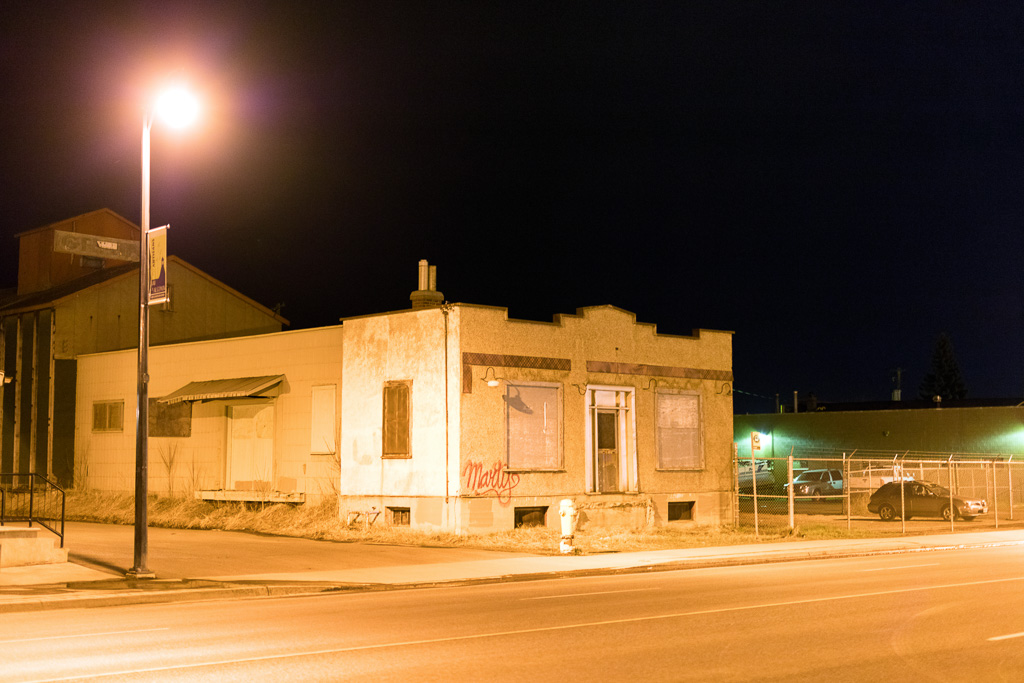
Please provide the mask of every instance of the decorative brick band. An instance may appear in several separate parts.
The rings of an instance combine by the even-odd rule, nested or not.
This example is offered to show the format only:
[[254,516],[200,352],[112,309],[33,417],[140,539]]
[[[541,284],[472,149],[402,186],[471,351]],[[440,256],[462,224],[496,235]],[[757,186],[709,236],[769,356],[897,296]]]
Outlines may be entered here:
[[719,370],[713,370],[667,366],[599,361],[586,361],[587,372],[669,377],[692,379],[722,381],[733,381],[733,371]]
[[503,354],[495,354],[464,352],[462,356],[463,372],[463,393],[472,393],[472,366],[485,366],[542,369],[568,372],[571,371],[571,359]]

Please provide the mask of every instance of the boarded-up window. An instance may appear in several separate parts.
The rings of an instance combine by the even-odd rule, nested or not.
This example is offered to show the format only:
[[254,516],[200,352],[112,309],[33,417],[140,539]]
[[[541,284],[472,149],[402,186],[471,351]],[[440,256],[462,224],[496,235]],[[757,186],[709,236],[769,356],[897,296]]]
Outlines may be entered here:
[[658,468],[663,469],[702,469],[703,461],[700,440],[700,404],[698,395],[664,393],[658,392],[657,397],[657,428]]
[[123,419],[124,401],[102,401],[93,403],[93,432],[119,432],[123,431]]
[[383,410],[383,457],[411,457],[411,430],[410,426],[411,404],[411,386],[409,382],[387,382],[384,387]]
[[336,450],[336,384],[316,386],[312,387],[312,416],[310,453],[315,454],[333,454]]
[[559,390],[558,386],[518,385],[508,384],[503,398],[506,404],[507,447],[508,453],[508,469],[559,469],[561,465],[560,450],[560,409]]
[[149,402],[148,423],[148,433],[150,437],[171,437],[186,438],[191,436],[192,403],[187,401],[171,404],[161,403],[159,399],[151,398]]

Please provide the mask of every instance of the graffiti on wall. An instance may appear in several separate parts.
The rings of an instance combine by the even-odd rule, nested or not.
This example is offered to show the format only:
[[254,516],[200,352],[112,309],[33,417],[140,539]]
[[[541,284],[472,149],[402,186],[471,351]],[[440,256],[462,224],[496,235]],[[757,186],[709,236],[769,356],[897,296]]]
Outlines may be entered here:
[[513,489],[517,486],[520,480],[520,475],[503,471],[503,464],[499,461],[495,461],[491,466],[487,467],[481,462],[476,460],[468,460],[462,468],[461,477],[464,488],[473,495],[495,495],[501,505],[508,505],[511,499]]

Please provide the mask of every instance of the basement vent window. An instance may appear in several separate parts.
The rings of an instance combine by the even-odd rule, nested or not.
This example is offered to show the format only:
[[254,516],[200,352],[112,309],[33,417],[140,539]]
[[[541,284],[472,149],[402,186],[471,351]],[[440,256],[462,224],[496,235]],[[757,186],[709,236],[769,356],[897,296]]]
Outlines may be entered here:
[[387,509],[389,522],[392,526],[411,526],[411,515],[410,508],[406,507],[388,507]]
[[694,501],[681,501],[677,502],[668,502],[668,522],[693,520],[693,513]]
[[541,506],[539,507],[518,507],[514,508],[514,524],[515,528],[524,527],[545,526],[545,520],[548,506]]

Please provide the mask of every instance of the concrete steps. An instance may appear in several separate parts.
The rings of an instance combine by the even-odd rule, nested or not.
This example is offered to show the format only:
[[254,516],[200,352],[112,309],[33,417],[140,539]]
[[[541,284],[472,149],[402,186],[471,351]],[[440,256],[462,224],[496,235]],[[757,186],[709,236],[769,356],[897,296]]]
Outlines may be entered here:
[[59,547],[59,540],[46,529],[38,527],[4,526],[0,528],[0,568],[64,563],[68,562],[68,549]]

